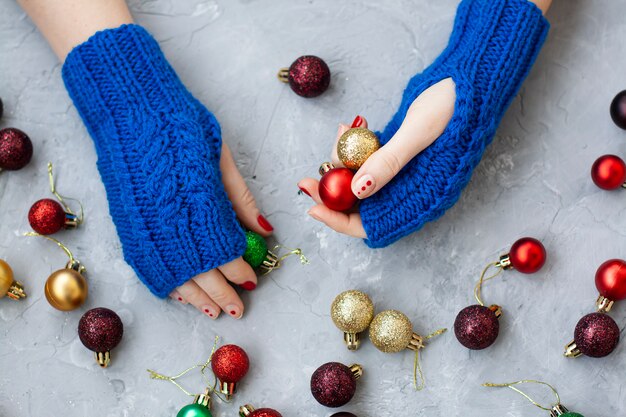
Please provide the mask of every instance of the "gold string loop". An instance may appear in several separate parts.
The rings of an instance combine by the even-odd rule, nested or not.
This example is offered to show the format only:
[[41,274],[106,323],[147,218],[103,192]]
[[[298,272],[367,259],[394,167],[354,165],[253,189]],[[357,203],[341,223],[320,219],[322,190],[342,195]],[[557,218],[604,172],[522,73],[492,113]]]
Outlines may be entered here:
[[[426,346],[422,344],[415,351],[415,357],[413,371],[413,383],[416,391],[420,391],[424,389],[426,385],[425,378],[421,367],[420,360],[420,350]],[[442,328],[422,338],[425,340],[428,340],[444,333],[449,329],[446,328]],[[418,374],[420,381],[418,385]]]
[[47,236],[34,232],[28,232],[23,235],[27,237],[40,237],[48,240],[54,243],[62,249],[66,254],[69,258],[67,265],[68,268],[73,269],[82,274],[87,270],[85,268],[79,260],[74,257],[70,249],[58,240],[54,238]]
[[[535,406],[541,409],[548,411],[552,411],[553,409],[561,404],[560,397],[558,393],[554,387],[548,383],[536,380],[522,380],[509,383],[493,383],[487,382],[481,385],[488,387],[505,387],[509,388],[513,390],[524,397],[529,401]],[[514,385],[523,384],[525,383],[531,383],[540,384],[549,387],[556,399],[556,403],[551,405],[547,407],[541,405],[534,400],[527,394]]]
[[[478,303],[482,306],[484,306],[484,303],[481,298],[481,291],[483,283],[490,280],[495,278],[502,273],[504,269],[501,267],[499,262],[492,262],[485,267],[482,272],[479,280],[474,289],[474,296]],[[499,271],[490,276],[485,278],[486,274],[491,267],[497,267]]]
[[[53,173],[53,164],[50,162],[48,162],[48,171],[49,183],[51,192],[58,200],[62,205],[65,211],[69,214],[75,217],[78,224],[82,223],[84,219],[84,208],[81,202],[77,199],[63,196],[59,194],[56,190],[54,178]],[[72,210],[65,200],[69,200],[77,202],[80,208],[80,215],[76,215]]]
[[[294,255],[298,256],[302,265],[306,265],[310,263],[300,248],[293,249],[280,244],[278,244],[271,250],[273,251],[268,251],[270,256],[276,259],[275,262],[262,266],[263,271],[263,275],[265,275],[276,269],[280,268],[282,266],[282,262],[287,258]],[[288,252],[279,257],[273,253],[281,249],[287,250]]]

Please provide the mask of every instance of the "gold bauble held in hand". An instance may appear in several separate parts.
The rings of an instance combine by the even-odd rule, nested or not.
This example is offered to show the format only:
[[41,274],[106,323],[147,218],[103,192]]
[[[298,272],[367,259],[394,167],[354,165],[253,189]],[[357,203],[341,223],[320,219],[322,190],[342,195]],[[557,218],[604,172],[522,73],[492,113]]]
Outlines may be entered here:
[[380,143],[377,136],[371,131],[365,128],[351,128],[342,135],[337,143],[337,154],[339,159],[345,167],[354,170],[358,170],[372,154],[380,148]]
[[47,300],[51,306],[58,310],[65,311],[69,311],[77,309],[85,302],[88,292],[88,285],[86,280],[80,273],[73,269],[65,268],[56,271],[50,275],[45,284],[45,295]]

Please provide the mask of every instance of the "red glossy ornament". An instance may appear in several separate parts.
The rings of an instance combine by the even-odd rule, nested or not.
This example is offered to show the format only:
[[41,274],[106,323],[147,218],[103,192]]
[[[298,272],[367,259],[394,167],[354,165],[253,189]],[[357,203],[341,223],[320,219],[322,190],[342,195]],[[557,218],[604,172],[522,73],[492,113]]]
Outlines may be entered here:
[[1,130],[0,131],[0,170],[19,170],[28,164],[32,158],[33,148],[31,140],[25,133],[18,129],[12,128],[6,128]]
[[319,191],[320,197],[324,204],[329,208],[336,211],[345,211],[350,209],[359,201],[352,191],[351,185],[354,174],[350,169],[344,168],[333,168],[323,174],[319,184]]
[[41,199],[34,203],[29,210],[28,217],[29,222],[34,231],[43,235],[51,235],[65,228],[66,222],[66,213],[61,204],[54,200],[50,199]]
[[213,372],[220,382],[219,391],[229,399],[236,391],[236,385],[247,373],[249,369],[249,359],[245,351],[237,345],[230,344],[222,346],[213,353],[211,360],[211,364]]
[[612,259],[603,263],[597,270],[595,277],[595,283],[600,295],[612,301],[617,301],[626,299],[626,261],[619,259]]
[[546,259],[546,251],[543,245],[539,240],[528,237],[517,240],[513,245],[509,253],[510,262],[513,268],[523,273],[530,274],[539,271],[545,263]]
[[606,190],[613,190],[624,186],[626,179],[626,163],[619,157],[615,155],[604,155],[597,159],[594,163],[591,169],[591,176],[594,183],[600,188]]

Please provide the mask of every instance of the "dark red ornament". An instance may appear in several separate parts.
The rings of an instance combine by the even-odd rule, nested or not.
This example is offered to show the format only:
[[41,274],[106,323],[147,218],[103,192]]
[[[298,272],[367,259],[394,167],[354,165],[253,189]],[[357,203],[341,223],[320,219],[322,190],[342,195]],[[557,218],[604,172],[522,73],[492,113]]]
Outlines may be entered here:
[[610,114],[612,119],[616,125],[622,129],[626,129],[626,89],[618,94],[613,100],[610,107]]
[[229,344],[221,347],[214,352],[211,359],[211,364],[213,372],[220,382],[220,392],[229,398],[236,392],[236,385],[247,373],[249,369],[249,358],[245,351],[237,345]]
[[300,96],[308,98],[316,97],[322,94],[328,89],[331,78],[330,70],[327,64],[319,57],[307,55],[309,56],[301,56],[292,63],[289,69],[285,68],[279,72],[279,79],[284,82],[288,83],[293,91]]
[[123,324],[119,316],[112,310],[105,308],[95,308],[86,312],[81,318],[78,325],[78,334],[81,341],[85,347],[95,352],[97,361],[102,367],[106,367],[110,362],[110,351],[118,345],[122,338],[123,334]]
[[488,307],[477,305],[473,305],[465,308],[459,312],[455,320],[454,327],[455,336],[460,343],[468,349],[477,350],[485,349],[493,344],[497,338],[499,333],[499,310],[498,306]]
[[566,356],[575,357],[582,355],[597,358],[604,357],[610,354],[616,347],[619,341],[620,336],[620,332],[619,328],[613,319],[605,313],[599,313],[595,312],[587,315],[580,319],[576,326],[574,334],[574,341],[566,347]]
[[2,118],[3,114],[4,107],[3,106],[3,102],[1,98],[0,99],[0,119]]
[[350,169],[344,168],[332,168],[324,173],[319,183],[319,195],[325,206],[336,211],[345,211],[350,209],[359,201],[352,191],[351,185],[354,174]]
[[594,183],[600,188],[606,190],[613,190],[624,186],[626,179],[626,163],[619,157],[615,155],[605,155],[598,158],[594,163],[591,169],[591,176]]
[[322,405],[333,408],[340,407],[348,403],[354,395],[356,390],[356,379],[360,376],[362,369],[358,364],[351,367],[335,362],[330,362],[321,366],[313,373],[310,383],[310,387],[313,397]]
[[34,203],[29,210],[28,217],[29,222],[34,231],[43,235],[50,235],[56,233],[64,228],[66,224],[66,213],[61,204],[54,200],[50,199],[41,199]]
[[357,417],[357,416],[351,413],[347,412],[340,412],[332,415],[331,417]]
[[595,283],[600,295],[612,301],[618,301],[626,299],[626,261],[619,259],[612,259],[603,263],[597,270],[595,277]]
[[31,140],[25,133],[18,129],[14,128],[6,128],[1,130],[0,131],[0,170],[19,170],[28,164],[32,158],[33,148]]
[[546,251],[543,245],[539,240],[529,237],[525,237],[516,241],[511,248],[508,256],[512,267],[518,271],[527,274],[535,273],[540,270],[545,263],[546,259]]

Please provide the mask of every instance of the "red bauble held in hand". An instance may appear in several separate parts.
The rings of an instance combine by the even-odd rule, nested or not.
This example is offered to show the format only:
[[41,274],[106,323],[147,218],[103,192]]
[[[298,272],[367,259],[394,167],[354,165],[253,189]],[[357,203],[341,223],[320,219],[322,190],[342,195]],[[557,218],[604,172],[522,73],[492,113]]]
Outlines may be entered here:
[[604,155],[597,159],[594,163],[591,170],[591,176],[594,183],[600,188],[606,190],[613,190],[625,186],[626,178],[626,163],[619,157],[615,155]]
[[249,359],[245,351],[238,346],[230,344],[231,345],[225,345],[216,350],[212,356],[211,360],[211,364],[213,372],[220,382],[219,391],[229,399],[236,391],[236,385],[247,373],[249,369]]
[[320,173],[322,177],[319,182],[319,195],[325,206],[336,211],[346,211],[354,207],[358,200],[352,191],[351,185],[354,174],[352,171],[346,168],[333,168],[332,164],[324,163],[320,169]]
[[596,287],[600,295],[597,302],[598,309],[603,312],[609,312],[614,302],[626,299],[626,261],[619,259],[612,259],[603,263],[598,269],[595,276],[595,281]]
[[544,247],[541,242],[536,239],[527,237],[518,240],[513,245],[508,256],[512,267],[518,271],[527,274],[531,274],[540,270],[545,263],[546,259],[546,252]]

